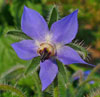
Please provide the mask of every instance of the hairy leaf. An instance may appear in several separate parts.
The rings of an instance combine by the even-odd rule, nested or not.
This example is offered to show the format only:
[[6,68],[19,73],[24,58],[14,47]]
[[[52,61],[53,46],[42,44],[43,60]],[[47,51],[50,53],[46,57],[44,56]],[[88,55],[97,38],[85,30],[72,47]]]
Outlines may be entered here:
[[36,71],[39,67],[40,65],[39,66],[40,61],[40,57],[35,57],[32,61],[30,65],[29,63],[29,65],[25,71],[25,73],[23,74],[27,75],[28,73]]
[[18,97],[26,97],[23,92],[22,92],[18,89],[12,86],[8,85],[0,84],[0,90],[4,90],[9,91],[13,93],[17,93],[16,94],[20,96]]
[[10,81],[19,79],[24,72],[25,68],[25,66],[23,65],[17,65],[13,67],[6,72],[2,74],[1,79],[2,80],[4,80],[8,82]]
[[54,5],[50,11],[48,19],[48,24],[49,28],[50,28],[52,24],[58,20],[58,10],[56,5]]
[[83,47],[80,45],[74,43],[71,43],[67,45],[69,46],[76,50],[84,60],[85,59],[87,58],[89,53],[88,53],[87,49]]
[[30,37],[25,34],[25,33],[20,30],[12,30],[14,31],[9,31],[8,30],[7,35],[13,38],[18,40],[31,39]]

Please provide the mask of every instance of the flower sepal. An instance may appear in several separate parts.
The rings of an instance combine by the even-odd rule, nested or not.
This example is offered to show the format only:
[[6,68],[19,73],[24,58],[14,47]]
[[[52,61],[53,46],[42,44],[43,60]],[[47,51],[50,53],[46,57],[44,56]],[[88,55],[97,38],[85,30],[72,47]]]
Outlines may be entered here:
[[31,73],[36,71],[40,66],[39,62],[40,64],[40,57],[34,57],[36,58],[32,59],[31,63],[28,65],[24,73],[24,75],[27,75]]
[[25,33],[20,30],[11,30],[9,31],[8,31],[6,35],[14,39],[15,40],[21,40],[32,39],[30,37],[25,34]]
[[53,23],[57,21],[59,16],[57,6],[55,5],[54,4],[50,11],[48,18],[48,27],[50,28]]
[[78,52],[78,53],[84,60],[87,59],[88,61],[89,54],[88,50],[84,47],[83,46],[84,43],[82,42],[78,43],[74,43],[66,44],[69,46]]

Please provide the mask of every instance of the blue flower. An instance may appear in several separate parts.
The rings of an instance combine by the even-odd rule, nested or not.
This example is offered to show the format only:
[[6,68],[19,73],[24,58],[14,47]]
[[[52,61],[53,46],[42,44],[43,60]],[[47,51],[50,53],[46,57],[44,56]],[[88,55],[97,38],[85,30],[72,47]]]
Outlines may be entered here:
[[[84,80],[86,80],[91,71],[89,70],[88,70],[84,72]],[[88,83],[93,84],[94,84],[94,81],[91,81]]]
[[40,73],[39,75],[41,80],[42,86],[42,90],[44,90],[52,83],[58,72],[58,68],[56,63],[56,59],[58,59],[63,63],[67,65],[70,64],[75,63],[79,63],[88,64],[83,60],[82,60],[78,53],[73,49],[64,45],[70,43],[75,37],[77,33],[78,29],[78,23],[77,16],[78,10],[75,10],[74,12],[58,21],[52,24],[52,25],[49,31],[49,29],[47,23],[41,15],[37,12],[36,11],[26,7],[25,5],[24,8],[24,9],[21,22],[21,28],[23,32],[33,39],[34,40],[23,40],[19,42],[12,44],[12,46],[15,51],[19,57],[20,58],[24,60],[30,60],[35,57],[40,56],[41,61],[40,64]]
[[[76,72],[73,76],[74,81],[77,80],[79,80],[81,76],[83,79],[84,80],[86,80],[88,76],[91,72],[90,70],[84,71],[84,72],[80,70]],[[91,81],[88,83],[93,84],[94,84],[94,81]]]

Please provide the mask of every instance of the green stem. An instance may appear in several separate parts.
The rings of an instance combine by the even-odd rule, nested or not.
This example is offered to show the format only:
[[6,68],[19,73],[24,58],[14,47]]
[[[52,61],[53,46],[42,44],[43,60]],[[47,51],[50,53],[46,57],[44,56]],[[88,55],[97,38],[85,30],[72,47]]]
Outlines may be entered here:
[[86,80],[79,85],[79,87],[83,86],[87,83],[91,81],[100,81],[100,79],[98,78],[90,78]]
[[37,93],[38,97],[42,97],[42,93],[40,84],[37,72],[34,72],[33,76],[34,76],[33,80],[35,84],[37,91]]
[[54,86],[53,93],[53,97],[59,97],[58,88],[58,81],[57,76],[54,81]]
[[86,80],[80,84],[79,85],[76,89],[75,91],[76,97],[81,97],[80,94],[81,96],[87,83],[91,81],[98,81],[99,83],[100,79],[98,78],[91,78]]
[[88,76],[87,79],[91,78],[94,73],[97,72],[100,68],[100,64],[96,66],[91,72]]
[[26,97],[21,91],[12,86],[1,84],[0,85],[0,90],[5,90],[13,92],[17,94],[18,95],[20,96],[18,97]]

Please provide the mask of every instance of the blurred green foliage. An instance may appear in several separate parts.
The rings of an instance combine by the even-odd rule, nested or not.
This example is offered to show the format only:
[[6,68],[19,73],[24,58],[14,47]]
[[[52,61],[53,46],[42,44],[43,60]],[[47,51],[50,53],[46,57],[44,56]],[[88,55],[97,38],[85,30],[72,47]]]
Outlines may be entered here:
[[[60,15],[59,19],[69,14],[75,10],[75,9],[79,9],[78,19],[79,21],[79,30],[76,39],[79,39],[79,41],[84,40],[86,45],[92,45],[95,50],[100,50],[100,44],[96,44],[99,43],[100,43],[100,0],[0,0],[0,77],[2,76],[3,72],[5,72],[11,68],[13,66],[23,64],[26,68],[28,63],[29,65],[30,61],[26,61],[19,59],[15,52],[14,51],[11,47],[11,43],[18,41],[16,37],[16,40],[10,37],[6,37],[6,33],[10,30],[20,30],[21,28],[21,18],[23,10],[24,5],[37,11],[42,15],[43,15],[46,20],[48,20],[48,18],[47,16],[49,12],[49,9],[53,6],[51,5],[56,4],[59,10]],[[27,96],[28,97],[50,97],[52,96],[50,90],[53,91],[52,89],[52,85],[51,84],[50,89],[47,89],[45,94],[44,95],[41,91],[41,84],[38,75],[38,73],[32,73],[28,76],[24,77],[22,77],[22,79],[17,82],[18,84],[18,88],[21,88],[23,92],[28,91],[25,93]],[[65,83],[68,82],[67,86],[72,88],[67,89],[67,95],[72,94],[73,94],[73,92],[74,86],[72,86],[72,82],[68,81],[71,79],[67,78],[67,80],[64,79],[64,81],[63,83],[61,79],[63,79],[64,78],[59,72],[58,78],[60,78],[57,82],[61,85],[59,89],[62,91],[61,94],[62,95],[63,92],[66,91]],[[82,95],[84,94],[85,95],[90,92],[91,88],[91,87],[95,87],[98,86],[99,83],[95,83],[95,84],[90,86],[88,84],[84,86],[84,91],[82,92],[80,88],[79,94],[77,93],[78,96],[76,97],[83,97],[78,94]],[[72,65],[67,69],[71,68],[70,72],[67,76],[71,75],[74,72],[80,69],[80,67],[79,65]],[[13,97],[18,97],[11,93],[7,92],[3,93],[3,91],[0,91],[0,97]],[[15,85],[16,80],[8,82],[7,83],[10,84]],[[87,68],[81,68],[83,70],[89,69]],[[12,78],[12,76],[16,76],[16,74],[14,75],[10,75]],[[73,95],[71,96],[66,96],[69,97],[74,97]],[[100,61],[99,60],[97,64],[99,64]],[[65,75],[63,76],[66,76],[66,72],[64,73]],[[7,82],[5,80],[4,82],[5,84]],[[22,73],[23,72],[23,68],[21,72]],[[65,96],[60,96],[60,97],[64,97]],[[81,92],[82,94],[80,94],[80,90]],[[29,69],[31,68],[28,69],[31,71],[33,71]],[[2,81],[0,82],[1,84],[2,82]],[[99,91],[100,93],[100,88]]]

